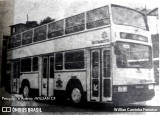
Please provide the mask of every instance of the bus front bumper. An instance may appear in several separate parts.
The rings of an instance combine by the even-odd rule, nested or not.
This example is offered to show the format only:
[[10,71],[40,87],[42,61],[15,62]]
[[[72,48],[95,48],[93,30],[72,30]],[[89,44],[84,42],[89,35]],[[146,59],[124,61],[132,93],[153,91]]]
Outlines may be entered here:
[[144,89],[138,90],[140,89],[133,89],[135,90],[131,89],[133,90],[129,90],[126,92],[113,92],[113,102],[123,102],[128,103],[137,102],[150,100],[155,96],[155,92],[154,89]]

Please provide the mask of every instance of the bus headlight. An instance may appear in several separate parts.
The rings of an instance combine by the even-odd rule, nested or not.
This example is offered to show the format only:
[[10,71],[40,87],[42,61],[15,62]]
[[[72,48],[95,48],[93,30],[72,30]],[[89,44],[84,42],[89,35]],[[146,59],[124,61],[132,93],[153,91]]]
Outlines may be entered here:
[[118,92],[127,92],[127,86],[118,86]]
[[148,89],[154,89],[154,86],[152,85],[148,85]]

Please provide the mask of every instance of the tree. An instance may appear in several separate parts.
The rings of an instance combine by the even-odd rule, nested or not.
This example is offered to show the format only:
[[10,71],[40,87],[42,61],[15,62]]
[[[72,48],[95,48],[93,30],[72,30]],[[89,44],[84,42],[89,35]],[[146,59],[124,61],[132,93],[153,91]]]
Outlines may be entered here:
[[44,18],[46,19],[41,20],[40,25],[41,25],[51,22],[56,20],[54,19],[52,19],[52,18],[48,16],[49,17]]

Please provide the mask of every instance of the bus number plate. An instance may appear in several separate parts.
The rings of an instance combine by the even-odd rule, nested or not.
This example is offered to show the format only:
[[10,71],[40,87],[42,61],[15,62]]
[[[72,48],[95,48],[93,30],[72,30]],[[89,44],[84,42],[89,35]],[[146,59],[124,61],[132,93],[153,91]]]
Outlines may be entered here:
[[143,86],[134,86],[139,89],[139,88],[143,88]]

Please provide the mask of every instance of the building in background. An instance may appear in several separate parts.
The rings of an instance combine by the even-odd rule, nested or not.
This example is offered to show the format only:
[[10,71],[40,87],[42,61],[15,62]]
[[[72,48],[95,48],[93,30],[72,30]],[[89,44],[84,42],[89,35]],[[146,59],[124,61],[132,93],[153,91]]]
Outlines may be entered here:
[[13,25],[14,19],[14,0],[0,0],[0,87],[5,86],[5,82],[6,78],[5,73],[5,66],[6,68],[5,64],[6,54],[5,54],[7,42],[7,40],[10,35],[10,27],[8,26]]
[[35,27],[39,25],[36,21],[28,21],[25,23],[20,23],[12,25],[10,27],[11,31],[10,29],[11,35],[11,36],[15,34],[21,33],[22,32]]
[[154,9],[147,13],[147,15],[149,27],[150,30],[152,35],[151,35],[153,46],[153,59],[154,69],[155,81],[158,85],[160,80],[159,79],[159,22],[158,24],[159,20],[158,8],[154,8]]
[[[2,51],[3,37],[3,24],[4,10],[4,1],[0,1],[0,73],[1,75],[2,70],[1,72],[2,68],[1,70],[2,66],[1,68],[2,62]],[[2,86],[2,76],[0,75],[0,86]]]

